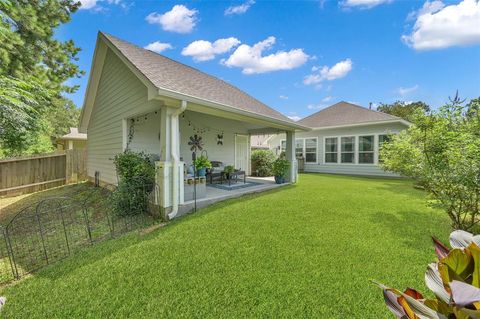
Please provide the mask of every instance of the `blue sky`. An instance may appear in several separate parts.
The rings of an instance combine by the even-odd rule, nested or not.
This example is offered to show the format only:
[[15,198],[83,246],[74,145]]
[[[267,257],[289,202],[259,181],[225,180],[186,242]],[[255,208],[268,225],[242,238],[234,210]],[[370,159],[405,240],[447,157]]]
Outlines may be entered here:
[[422,100],[434,107],[440,106],[458,89],[462,98],[480,97],[480,3],[476,0],[442,2],[387,0],[303,1],[225,1],[187,2],[116,0],[82,0],[82,8],[72,15],[72,21],[58,29],[57,37],[61,39],[73,39],[82,50],[79,55],[79,65],[88,74],[71,82],[81,86],[71,97],[78,106],[82,105],[97,33],[103,31],[143,47],[156,42],[149,47],[169,57],[218,77],[240,88],[268,105],[293,118],[303,117],[341,100],[349,101],[368,107],[369,103]]

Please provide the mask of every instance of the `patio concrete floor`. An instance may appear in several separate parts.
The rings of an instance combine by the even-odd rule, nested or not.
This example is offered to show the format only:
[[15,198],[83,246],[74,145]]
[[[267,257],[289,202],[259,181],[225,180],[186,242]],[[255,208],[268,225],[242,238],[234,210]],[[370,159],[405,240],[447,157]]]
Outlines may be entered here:
[[[245,182],[254,182],[259,184],[248,187],[230,190],[221,189],[213,187],[207,185],[206,197],[197,200],[196,206],[197,210],[203,208],[221,201],[242,196],[248,194],[257,193],[289,185],[289,183],[280,184],[276,184],[273,177],[252,177],[248,176]],[[183,204],[179,206],[178,216],[186,214],[194,210],[194,202],[193,200],[187,201]],[[243,184],[243,181],[238,181],[237,184]]]

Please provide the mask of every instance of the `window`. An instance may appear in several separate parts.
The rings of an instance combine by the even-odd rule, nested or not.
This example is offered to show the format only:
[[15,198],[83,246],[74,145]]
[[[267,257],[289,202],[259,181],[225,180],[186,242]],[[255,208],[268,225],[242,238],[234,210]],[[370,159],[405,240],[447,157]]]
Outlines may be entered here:
[[337,145],[338,141],[339,140],[335,137],[331,138],[325,138],[325,163],[337,163],[338,161],[338,156],[337,152],[338,148]]
[[382,160],[381,158],[380,151],[384,143],[389,142],[391,139],[391,135],[379,135],[378,138],[379,160],[380,163]]
[[360,164],[373,164],[374,162],[374,137],[373,135],[371,136],[360,136],[359,139],[359,150],[358,154],[359,158],[358,159]]
[[309,138],[305,139],[305,162],[308,163],[316,163],[317,161],[317,139],[313,138]]
[[355,137],[341,137],[341,163],[355,163]]
[[282,140],[281,143],[280,149],[280,153],[282,153],[286,151],[286,140]]
[[296,158],[303,158],[304,144],[304,140],[302,139],[296,139],[295,144],[295,152]]

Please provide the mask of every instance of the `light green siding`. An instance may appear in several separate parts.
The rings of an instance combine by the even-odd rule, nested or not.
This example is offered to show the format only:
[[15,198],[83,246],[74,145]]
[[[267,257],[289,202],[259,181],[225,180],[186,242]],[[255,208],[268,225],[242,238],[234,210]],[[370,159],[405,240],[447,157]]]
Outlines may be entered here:
[[87,156],[87,168],[89,177],[93,177],[96,171],[100,171],[100,177],[101,181],[109,183],[116,183],[117,179],[115,170],[112,159],[117,154],[123,151],[123,120],[138,114],[144,113],[160,107],[159,101],[147,101],[147,88],[110,49],[108,49],[89,124],[88,131]]
[[[375,135],[375,162],[377,162],[378,154],[378,135],[392,133],[397,133],[406,128],[406,126],[399,123],[390,123],[388,124],[380,124],[361,126],[326,129],[320,130],[315,130],[307,132],[296,133],[296,138],[308,138],[310,137],[317,138],[317,163],[310,164],[305,162],[304,170],[307,172],[315,172],[339,174],[352,175],[389,176],[395,177],[397,175],[383,171],[378,163],[372,164],[354,164],[332,163],[325,163],[324,140],[327,137],[356,136],[367,135]],[[285,139],[285,134],[280,134],[271,138],[268,143],[270,148],[278,153],[278,151],[281,141]]]

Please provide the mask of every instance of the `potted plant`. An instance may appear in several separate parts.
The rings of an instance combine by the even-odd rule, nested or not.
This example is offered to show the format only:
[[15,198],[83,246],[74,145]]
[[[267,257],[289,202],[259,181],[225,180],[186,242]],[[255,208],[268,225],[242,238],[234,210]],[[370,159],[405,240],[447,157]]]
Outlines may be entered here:
[[234,172],[235,171],[234,166],[230,165],[228,165],[224,167],[224,173],[227,179],[229,179],[230,178],[230,174]]
[[275,179],[276,184],[281,184],[285,182],[285,177],[290,166],[290,162],[285,159],[281,158],[278,158],[274,161],[273,166],[273,172]]
[[195,160],[194,164],[197,171],[197,175],[200,177],[202,177],[206,175],[206,169],[212,167],[212,165],[211,163],[206,156],[200,156]]

